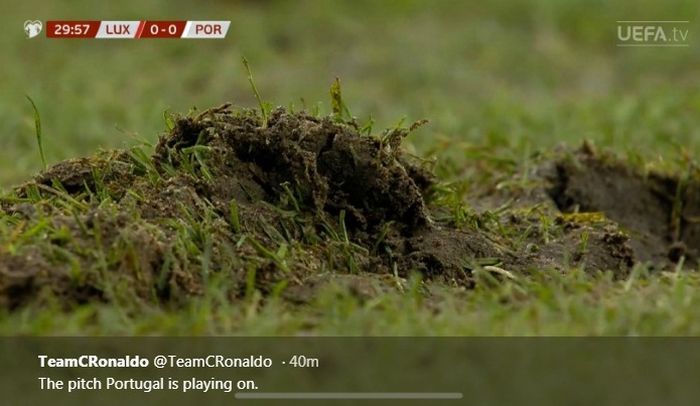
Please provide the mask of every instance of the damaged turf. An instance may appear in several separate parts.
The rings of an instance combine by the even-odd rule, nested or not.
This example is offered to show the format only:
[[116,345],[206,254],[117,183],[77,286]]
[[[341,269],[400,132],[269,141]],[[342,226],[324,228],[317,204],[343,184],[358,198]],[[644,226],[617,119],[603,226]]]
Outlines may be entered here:
[[624,275],[636,262],[651,261],[661,266],[681,260],[698,261],[700,191],[696,182],[636,174],[618,163],[607,163],[591,153],[557,161],[546,176],[548,186],[540,198],[551,207],[549,213],[522,209],[470,215],[466,225],[434,215],[447,209],[429,198],[437,193],[432,175],[418,160],[403,153],[399,143],[410,130],[390,129],[379,137],[362,136],[354,124],[278,109],[265,121],[253,110],[230,110],[226,104],[193,117],[181,117],[160,140],[152,157],[135,148],[57,164],[0,201],[4,215],[0,216],[0,302],[11,309],[33,299],[57,296],[67,304],[95,300],[109,301],[138,299],[177,303],[205,292],[213,282],[224,285],[231,301],[255,289],[295,301],[308,301],[316,287],[334,279],[368,296],[400,282],[414,271],[427,279],[465,286],[473,285],[475,271],[493,272],[497,277],[509,277],[536,267],[562,273],[574,266]]
[[683,258],[692,263],[697,263],[700,245],[698,237],[700,230],[699,216],[700,208],[698,175],[694,174],[681,179],[654,173],[642,174],[609,157],[600,156],[585,149],[575,155],[556,163],[555,173],[548,193],[562,212],[601,212],[629,235],[635,261],[660,264],[667,262],[677,263]]

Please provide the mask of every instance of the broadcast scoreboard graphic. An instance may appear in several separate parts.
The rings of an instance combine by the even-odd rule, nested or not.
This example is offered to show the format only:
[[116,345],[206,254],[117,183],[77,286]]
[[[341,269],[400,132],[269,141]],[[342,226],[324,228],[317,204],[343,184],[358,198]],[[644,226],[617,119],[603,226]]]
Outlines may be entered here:
[[[135,21],[61,20],[48,20],[46,24],[46,37],[60,39],[85,39],[89,38],[102,39],[141,39],[160,38],[207,39],[225,39],[230,25],[230,21],[153,21],[149,20]],[[25,30],[34,27],[41,29],[41,23],[37,21],[26,21]],[[29,38],[36,36],[28,34]]]

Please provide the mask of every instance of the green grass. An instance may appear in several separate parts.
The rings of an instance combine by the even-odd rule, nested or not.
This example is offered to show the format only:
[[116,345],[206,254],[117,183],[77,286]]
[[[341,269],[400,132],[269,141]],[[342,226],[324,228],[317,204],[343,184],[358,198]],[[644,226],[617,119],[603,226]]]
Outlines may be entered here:
[[494,284],[485,284],[473,291],[435,286],[430,299],[418,292],[418,285],[413,281],[402,294],[398,291],[364,301],[341,287],[329,287],[321,291],[313,302],[302,307],[290,305],[281,300],[262,301],[257,293],[240,302],[231,303],[217,294],[217,289],[191,301],[182,309],[175,312],[155,307],[135,304],[128,306],[88,305],[66,314],[57,307],[28,308],[13,314],[4,313],[0,321],[0,334],[124,335],[139,334],[187,335],[196,334],[225,335],[293,335],[303,333],[338,335],[665,335],[700,335],[700,326],[697,321],[700,316],[700,275],[693,273],[670,273],[649,277],[641,268],[626,280],[614,281],[607,275],[591,276],[577,270],[565,275],[538,274]]
[[42,163],[43,169],[47,169],[47,164],[46,160],[43,146],[42,131],[40,114],[36,105],[34,101],[29,96],[25,96],[31,105],[33,110],[34,116],[35,128],[37,145]]
[[[163,112],[206,108],[228,100],[241,105],[264,107],[260,94],[268,101],[330,113],[348,105],[363,124],[375,120],[374,128],[392,127],[401,117],[431,120],[407,138],[408,151],[438,159],[437,174],[465,194],[492,171],[506,171],[526,161],[534,153],[561,144],[578,145],[584,138],[644,165],[685,169],[683,156],[700,155],[700,77],[700,36],[697,1],[538,1],[444,2],[392,1],[290,2],[215,2],[205,5],[182,1],[110,5],[74,0],[69,6],[33,1],[19,3],[4,11],[0,21],[9,31],[0,41],[3,58],[0,100],[0,189],[6,190],[42,169],[44,158],[49,164],[104,148],[153,143],[165,126]],[[277,300],[263,303],[255,291],[243,302],[230,303],[221,298],[214,280],[208,292],[178,310],[142,305],[90,305],[66,314],[55,305],[0,315],[0,332],[7,334],[290,334],[305,332],[335,334],[699,334],[699,278],[695,273],[646,275],[640,270],[627,280],[615,281],[604,275],[535,275],[467,291],[433,286],[438,292],[428,299],[411,288],[364,302],[338,288],[328,288],[312,304],[296,307]],[[20,24],[28,19],[232,19],[227,41],[146,40],[120,41],[24,39]],[[615,47],[615,20],[690,20],[690,48],[624,49]],[[462,202],[451,197],[450,207],[457,222],[472,221]],[[343,82],[342,102],[328,103],[328,88],[338,76]],[[37,132],[36,111],[23,98],[29,93],[40,109],[42,132]],[[251,93],[252,77],[240,63],[245,54],[257,78]],[[0,218],[0,241],[8,239],[11,228]],[[340,234],[338,244],[352,263],[352,250]],[[41,237],[47,230],[25,230],[27,240]],[[260,247],[284,264],[278,248]],[[183,249],[193,249],[206,260],[206,250],[183,243]],[[238,221],[237,207],[231,206],[231,222]],[[194,149],[191,154],[196,161],[201,151]],[[66,207],[77,204],[63,197]]]

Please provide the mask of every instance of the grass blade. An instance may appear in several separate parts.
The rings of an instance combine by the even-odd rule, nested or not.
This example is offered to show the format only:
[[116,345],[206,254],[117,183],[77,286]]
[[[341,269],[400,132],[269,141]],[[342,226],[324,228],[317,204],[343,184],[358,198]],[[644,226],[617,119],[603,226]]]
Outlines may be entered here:
[[35,103],[29,95],[25,95],[31,105],[33,109],[34,114],[35,130],[37,142],[44,170],[47,168],[47,164],[44,152],[43,146],[42,133],[42,129],[40,115]]
[[264,122],[263,123],[263,127],[266,127],[268,119],[267,116],[267,110],[265,105],[258,91],[253,79],[252,72],[247,59],[243,56],[242,61],[248,74],[248,80],[251,86],[260,107]]

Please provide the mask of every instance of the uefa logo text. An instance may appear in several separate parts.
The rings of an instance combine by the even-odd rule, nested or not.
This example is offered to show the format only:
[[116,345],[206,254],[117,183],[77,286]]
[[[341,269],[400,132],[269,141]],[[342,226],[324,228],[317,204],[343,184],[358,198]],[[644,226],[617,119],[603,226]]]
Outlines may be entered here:
[[689,21],[617,21],[617,46],[622,47],[689,47],[689,31],[688,27]]

